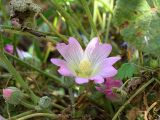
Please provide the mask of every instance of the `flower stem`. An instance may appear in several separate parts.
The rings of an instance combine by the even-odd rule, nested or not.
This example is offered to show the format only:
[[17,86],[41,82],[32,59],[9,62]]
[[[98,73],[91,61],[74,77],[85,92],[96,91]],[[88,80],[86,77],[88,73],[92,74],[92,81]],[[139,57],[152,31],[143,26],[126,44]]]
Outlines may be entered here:
[[[109,14],[107,25],[106,34],[106,38],[105,42],[108,42],[109,40],[109,33],[111,24],[112,16],[114,14],[110,13]],[[114,4],[114,0],[111,0],[110,3],[110,8],[112,12],[113,10]]]
[[21,103],[21,105],[25,106],[27,108],[31,109],[35,109],[35,106],[26,102],[22,100]]
[[53,119],[57,119],[57,117],[54,113],[50,114],[52,113],[32,113],[34,114],[27,115],[16,120],[25,120],[36,117],[48,117]]
[[50,53],[52,51],[52,47],[53,47],[51,42],[47,42],[46,51],[44,56],[43,63],[46,63]]
[[143,55],[142,51],[139,51],[139,61],[140,65],[144,66],[143,65]]
[[9,104],[7,102],[6,106],[7,108],[7,112],[9,119],[11,118],[10,115],[9,108]]
[[116,113],[112,119],[113,120],[117,120],[118,115],[122,112],[125,107],[130,103],[133,98],[137,96],[141,91],[142,93],[142,89],[143,90],[155,80],[153,77],[151,80],[150,80],[137,90],[136,93],[135,93],[122,105]]
[[70,86],[69,91],[69,92],[71,103],[72,107],[71,105],[72,109],[72,116],[74,119],[75,113],[75,108],[74,104],[75,100],[74,102],[74,95],[73,90]]
[[21,117],[31,114],[35,111],[33,110],[29,110],[31,111],[27,111],[25,112],[20,114],[10,118],[9,120],[16,120]]
[[[98,36],[99,37],[96,27],[96,25],[94,24],[92,16],[89,8],[87,4],[87,1],[85,0],[81,0],[81,2],[84,8],[89,19],[89,21],[94,33],[94,36]],[[91,35],[91,37],[92,37],[92,36]],[[99,40],[100,40],[100,39],[99,38]]]
[[56,44],[59,42],[54,39],[57,39],[56,34],[51,33],[47,32],[43,32],[34,30],[28,28],[28,30],[26,27],[26,30],[22,30],[16,29],[11,26],[8,26],[0,25],[0,27],[4,33],[11,33],[23,35],[33,37],[35,39],[36,38],[37,39],[38,37],[38,40],[43,40],[51,42],[54,44]]
[[52,102],[52,106],[61,110],[62,110],[66,109],[62,106]]
[[[21,101],[21,105],[22,105],[29,109],[33,109],[36,110],[36,106],[33,105],[28,103],[25,101]],[[62,110],[66,109],[62,106],[53,102],[52,102],[51,106],[52,104],[52,106],[61,110]]]

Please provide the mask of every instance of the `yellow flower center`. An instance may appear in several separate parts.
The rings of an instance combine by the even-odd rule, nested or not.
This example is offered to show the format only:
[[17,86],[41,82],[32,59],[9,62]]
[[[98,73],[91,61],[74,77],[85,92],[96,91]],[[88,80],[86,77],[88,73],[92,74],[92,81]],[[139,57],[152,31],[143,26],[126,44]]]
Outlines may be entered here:
[[81,60],[79,66],[79,70],[77,74],[79,75],[77,76],[84,77],[88,77],[91,73],[91,62],[86,58],[85,58]]

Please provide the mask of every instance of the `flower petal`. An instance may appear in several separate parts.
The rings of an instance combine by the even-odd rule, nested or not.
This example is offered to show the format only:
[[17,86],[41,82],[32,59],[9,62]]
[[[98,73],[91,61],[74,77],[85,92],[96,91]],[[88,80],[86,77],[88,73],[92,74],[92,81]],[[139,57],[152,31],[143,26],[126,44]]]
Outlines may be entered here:
[[73,76],[74,73],[70,70],[66,62],[66,61],[59,59],[52,58],[51,61],[52,63],[60,67],[58,71],[61,75],[68,76]]
[[121,87],[122,83],[123,84],[121,80],[116,80],[112,77],[108,77],[110,78],[106,78],[105,85],[107,88],[108,89],[112,89],[112,87]]
[[118,57],[112,57],[106,58],[102,61],[98,63],[98,61],[94,66],[94,71],[92,73],[93,76],[100,75],[102,75],[104,77],[112,77],[117,74],[117,71],[112,65],[119,60],[120,60],[120,56],[116,56]]
[[7,120],[5,118],[0,115],[0,120]]
[[117,74],[117,70],[112,66],[103,66],[97,75],[99,75],[103,77],[112,77],[116,75]]
[[115,57],[110,57],[105,59],[103,64],[107,66],[111,66],[119,60],[122,58],[119,56]]
[[98,37],[96,37],[92,39],[87,46],[85,52],[89,54],[93,54],[92,53],[94,50],[99,44]]
[[23,60],[23,59],[32,58],[33,56],[29,53],[22,50],[17,49],[17,53],[19,57],[19,58]]
[[95,81],[93,82],[100,84],[104,82],[104,78],[100,76],[96,76],[90,79]]
[[99,62],[107,57],[110,53],[112,49],[112,46],[109,44],[99,44],[98,38],[93,38],[89,43],[87,46],[86,51],[85,49],[85,54],[89,59],[92,63],[93,65],[98,62]]
[[4,98],[8,98],[12,95],[13,91],[12,89],[6,89],[8,88],[4,89],[3,90],[3,96]]
[[67,45],[63,43],[58,44],[56,47],[57,49],[67,62],[68,63],[74,66],[75,67],[77,67],[79,63],[83,56],[83,50],[82,48],[76,39],[72,37],[70,37],[69,40],[69,44]]
[[97,88],[95,89],[101,92],[104,93],[104,89],[101,88],[103,87],[97,87],[98,86],[94,87]]
[[121,80],[116,80],[112,77],[108,78],[106,78],[105,87],[106,85],[106,90],[104,92],[107,98],[111,100],[111,101],[115,101],[116,102],[117,100],[117,103],[120,99],[118,95],[119,94],[114,93],[112,89],[114,88],[112,87],[115,87],[120,88],[122,85],[123,84]]
[[75,80],[77,84],[81,84],[88,83],[90,81],[86,78],[79,78],[78,76]]

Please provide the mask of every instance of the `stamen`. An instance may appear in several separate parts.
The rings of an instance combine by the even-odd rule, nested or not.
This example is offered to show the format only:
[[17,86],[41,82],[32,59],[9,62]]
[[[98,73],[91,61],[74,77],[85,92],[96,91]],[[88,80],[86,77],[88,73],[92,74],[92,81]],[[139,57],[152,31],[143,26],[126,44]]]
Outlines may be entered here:
[[79,68],[82,73],[86,73],[90,71],[91,69],[91,62],[86,58],[85,58],[81,60],[79,66]]

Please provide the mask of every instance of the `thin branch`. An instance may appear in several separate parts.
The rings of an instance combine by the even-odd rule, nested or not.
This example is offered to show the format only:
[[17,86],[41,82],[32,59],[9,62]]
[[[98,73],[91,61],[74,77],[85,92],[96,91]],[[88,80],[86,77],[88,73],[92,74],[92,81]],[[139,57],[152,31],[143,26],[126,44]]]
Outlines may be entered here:
[[27,115],[16,120],[26,120],[30,118],[39,117],[46,117],[54,119],[57,119],[57,116],[53,113],[32,113],[34,114]]
[[121,106],[112,119],[113,120],[117,120],[117,118],[119,115],[127,105],[131,102],[134,97],[135,97],[140,93],[149,85],[156,79],[153,78],[150,80],[138,89],[126,102]]
[[[55,44],[58,43],[58,42],[53,39],[55,39],[57,38],[55,37],[59,35],[51,33],[46,32],[42,32],[40,31],[34,30],[30,28],[25,27],[21,29],[18,29],[11,26],[8,26],[0,25],[0,28],[3,33],[7,32],[8,34],[8,32],[13,33],[20,34],[28,36],[35,37],[39,39],[46,40],[51,42]],[[65,42],[66,42],[68,36],[63,35],[62,34],[60,38]]]

